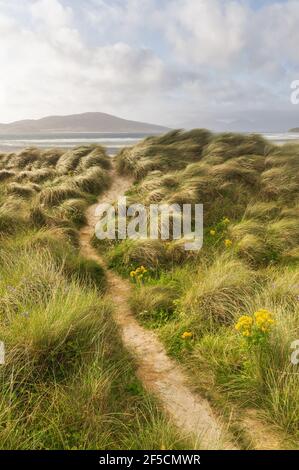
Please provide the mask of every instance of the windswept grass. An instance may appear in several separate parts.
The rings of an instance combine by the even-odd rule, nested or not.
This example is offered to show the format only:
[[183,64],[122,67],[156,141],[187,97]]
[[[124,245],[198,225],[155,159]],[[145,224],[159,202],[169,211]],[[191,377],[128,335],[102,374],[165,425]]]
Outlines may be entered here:
[[92,150],[85,158],[81,160],[80,165],[84,171],[85,170],[86,170],[93,167],[100,167],[104,169],[109,170],[111,167],[111,163],[109,158],[106,154],[105,149],[102,147],[98,146]]
[[68,151],[28,149],[18,154],[1,154],[0,159],[0,271],[0,340],[5,343],[6,363],[0,366],[1,396],[0,403],[0,449],[136,449],[185,448],[191,445],[179,437],[137,380],[133,361],[123,349],[112,315],[113,309],[111,301],[106,298],[106,277],[103,268],[93,261],[87,260],[79,254],[78,239],[78,228],[85,223],[85,209],[109,184],[108,170],[111,163],[102,147],[87,146]]
[[75,186],[79,188],[80,190],[90,194],[98,194],[102,190],[106,188],[110,185],[110,180],[107,176],[106,172],[99,168],[95,167],[90,167],[92,168],[87,169],[85,173],[75,178],[74,181]]
[[[1,423],[7,423],[0,431],[2,449],[111,449],[136,448],[159,448],[163,445],[176,446],[184,445],[162,417],[153,403],[144,393],[140,385],[134,377],[134,371],[130,359],[122,349],[116,328],[112,320],[112,306],[95,288],[84,279],[79,283],[79,275],[83,266],[73,270],[73,275],[69,278],[65,274],[65,266],[71,264],[67,256],[59,265],[48,248],[36,250],[19,246],[11,251],[7,244],[1,252],[1,313],[0,336],[6,347],[6,364],[0,368],[2,388],[0,406]],[[84,271],[96,269],[89,264],[84,267]]]
[[201,159],[203,150],[212,138],[212,134],[206,130],[195,130],[190,132],[172,131],[165,135],[156,137],[150,137],[133,147],[121,150],[117,162],[118,168],[121,173],[132,173],[137,179],[141,179],[150,172],[155,170],[166,171],[183,169],[187,164]]
[[15,176],[15,172],[10,170],[0,170],[0,181],[4,181],[8,179],[13,178]]
[[41,205],[47,206],[49,207],[56,206],[65,201],[69,199],[75,199],[73,198],[83,199],[85,195],[81,191],[75,188],[74,186],[66,184],[61,184],[60,186],[52,187],[48,187],[42,190],[39,196],[39,200]]
[[[299,380],[298,367],[291,363],[291,343],[299,337],[298,285],[299,241],[298,207],[299,201],[299,145],[274,146],[257,135],[222,134],[214,135],[206,131],[197,130],[190,132],[175,131],[160,137],[149,138],[134,147],[123,149],[116,158],[119,172],[134,175],[136,182],[127,195],[129,203],[204,203],[204,247],[199,253],[185,253],[181,241],[124,241],[108,247],[107,254],[111,265],[127,275],[140,264],[148,269],[148,275],[136,283],[131,302],[135,313],[149,328],[154,328],[164,341],[170,353],[185,364],[190,371],[194,383],[218,405],[230,409],[230,405],[246,408],[256,408],[265,419],[283,429],[288,435],[291,442],[296,441],[299,435],[299,417],[298,400]],[[267,309],[273,314],[275,325],[268,336],[267,347],[251,346],[237,332],[234,327],[240,315],[251,315],[260,309]]]

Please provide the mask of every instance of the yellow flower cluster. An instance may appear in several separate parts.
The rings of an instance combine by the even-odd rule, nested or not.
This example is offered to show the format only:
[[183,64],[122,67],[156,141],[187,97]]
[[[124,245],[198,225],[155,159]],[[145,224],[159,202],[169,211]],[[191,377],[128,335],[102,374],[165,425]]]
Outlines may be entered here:
[[212,229],[211,231],[210,229],[210,234],[211,236],[215,236],[216,234],[216,230]]
[[253,316],[245,315],[240,317],[235,325],[235,329],[241,333],[245,337],[249,337],[253,336],[254,332],[256,333],[259,331],[263,333],[268,333],[273,325],[276,324],[272,313],[265,309],[261,309],[255,312]]
[[232,245],[232,241],[229,239],[227,239],[224,241],[226,248],[230,248]]
[[265,309],[261,309],[254,313],[254,316],[256,325],[263,333],[267,333],[275,323],[275,321],[272,313]]
[[223,223],[225,224],[229,224],[230,223],[230,219],[226,217],[223,218]]
[[188,332],[186,331],[182,334],[181,338],[182,336],[182,339],[189,339],[193,337],[193,333],[192,332]]
[[148,272],[146,268],[143,266],[139,266],[135,271],[131,271],[130,273],[130,277],[135,279],[139,279],[141,280],[143,278],[144,274]]
[[244,337],[248,337],[251,336],[252,333],[253,319],[252,317],[247,315],[242,315],[244,316],[241,316],[235,326],[235,329],[241,333]]

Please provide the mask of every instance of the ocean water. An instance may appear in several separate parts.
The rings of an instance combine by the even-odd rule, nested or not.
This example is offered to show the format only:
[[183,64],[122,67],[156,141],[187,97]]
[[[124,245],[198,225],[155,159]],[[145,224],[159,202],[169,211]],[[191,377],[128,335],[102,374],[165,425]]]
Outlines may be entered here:
[[292,143],[299,143],[299,133],[264,133],[263,136],[269,140],[277,144]]
[[0,151],[11,152],[20,150],[29,147],[37,147],[46,149],[51,148],[63,148],[67,149],[82,145],[95,143],[106,147],[109,154],[112,155],[116,153],[123,147],[133,145],[142,140],[150,134],[132,133],[62,133],[56,134],[52,134],[0,135]]
[[[108,154],[113,155],[117,153],[123,147],[133,145],[142,140],[150,134],[132,133],[62,133],[56,134],[52,134],[12,135],[0,135],[0,151],[5,152],[9,152],[18,151],[27,147],[38,147],[46,149],[59,147],[65,149],[87,144],[96,143],[107,147]],[[287,142],[299,142],[299,133],[264,133],[264,137],[273,142],[280,145]]]

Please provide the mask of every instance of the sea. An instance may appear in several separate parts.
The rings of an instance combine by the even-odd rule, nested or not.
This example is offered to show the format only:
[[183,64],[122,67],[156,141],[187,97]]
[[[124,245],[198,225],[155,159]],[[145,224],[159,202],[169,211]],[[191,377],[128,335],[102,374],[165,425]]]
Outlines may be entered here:
[[49,134],[44,134],[40,133],[36,134],[0,135],[0,152],[15,152],[30,147],[36,147],[44,149],[57,148],[67,149],[88,144],[98,144],[106,147],[108,155],[115,155],[121,148],[133,145],[152,134],[130,133],[61,133],[57,134],[53,133]]
[[[121,148],[134,145],[142,140],[150,134],[132,133],[60,133],[58,134],[52,133],[50,134],[0,135],[0,152],[16,152],[28,147],[37,147],[45,149],[54,148],[63,148],[67,149],[82,145],[95,143],[106,147],[109,155],[115,155]],[[280,145],[289,142],[299,142],[299,133],[264,133],[263,136],[270,141]]]

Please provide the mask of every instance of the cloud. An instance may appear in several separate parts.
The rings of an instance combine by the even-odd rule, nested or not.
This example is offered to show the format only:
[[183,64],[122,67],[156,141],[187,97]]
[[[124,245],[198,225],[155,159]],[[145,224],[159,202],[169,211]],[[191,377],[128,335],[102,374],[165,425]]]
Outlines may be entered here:
[[299,39],[299,2],[296,0],[290,0],[285,2],[275,2],[262,8],[253,14],[248,20],[249,23],[248,28],[247,43],[250,48],[250,56],[252,63],[262,67],[263,62],[270,63],[280,62],[284,64],[289,60],[295,67],[299,65],[298,43]]
[[[222,0],[175,0],[170,2],[161,16],[161,26],[165,28],[167,40],[174,48],[178,57],[183,61],[214,68],[231,67],[232,69],[244,67],[254,69],[258,68],[263,71],[272,70],[287,61],[292,62],[288,65],[299,65],[298,45],[299,35],[299,2],[295,0],[279,1],[279,0],[264,4],[260,3],[260,7],[255,9],[250,8],[250,1]],[[171,21],[165,21],[167,16]]]
[[68,27],[70,27],[72,22],[72,9],[69,7],[63,7],[61,3],[57,0],[39,0],[33,3],[32,3],[30,8],[33,20],[37,21],[43,26],[47,26],[50,30],[58,28],[58,29]]
[[0,50],[0,122],[52,114],[63,114],[87,111],[104,111],[133,119],[148,120],[172,126],[217,124],[230,121],[247,112],[258,117],[262,110],[290,110],[289,98],[290,92],[289,85],[295,78],[299,60],[297,49],[299,37],[299,2],[294,0],[267,2],[254,2],[250,0],[108,0],[42,0],[6,1],[0,0],[0,35],[2,43]]
[[89,47],[74,26],[74,13],[69,6],[64,6],[57,0],[40,0],[31,3],[31,27],[25,26],[21,28],[9,17],[2,14],[0,18],[0,35],[5,37],[5,48],[0,49],[0,63],[4,72],[1,77],[0,109],[5,110],[1,117],[3,121],[31,116],[35,117],[44,114],[80,112],[90,110],[98,110],[114,112],[121,111],[135,102],[151,100],[153,96],[171,89],[174,83],[171,75],[161,59],[151,50],[131,46],[122,42],[109,45]]
[[238,57],[244,45],[244,31],[246,23],[246,16],[247,10],[244,5],[240,4],[235,1],[228,0],[224,2],[219,0],[179,0],[171,3],[166,9],[166,14],[170,21],[163,22],[166,29],[167,38],[174,47],[176,52],[182,60],[202,65],[212,65],[217,68],[225,66]]

